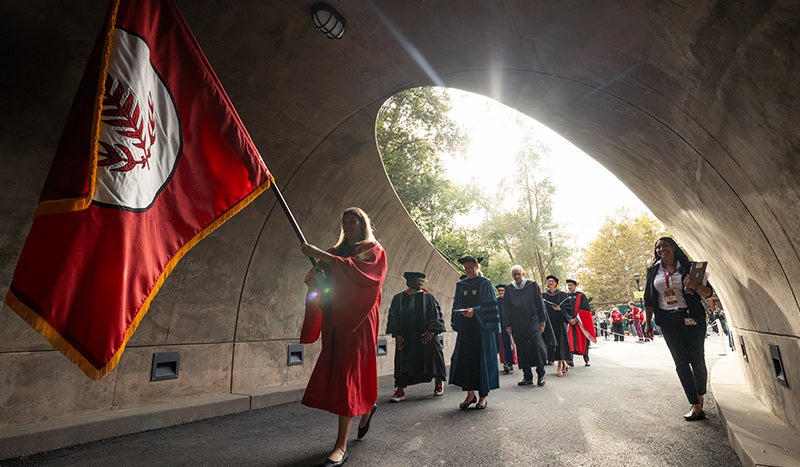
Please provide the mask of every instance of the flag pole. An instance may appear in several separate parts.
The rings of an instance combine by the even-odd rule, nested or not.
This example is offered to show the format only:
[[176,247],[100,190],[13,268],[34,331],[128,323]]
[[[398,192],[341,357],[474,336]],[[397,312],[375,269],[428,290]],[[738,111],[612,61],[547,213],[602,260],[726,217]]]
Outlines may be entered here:
[[[302,244],[306,244],[307,241],[298,224],[275,181],[272,182],[271,187],[294,231],[296,235]],[[309,258],[313,266],[314,270],[318,273],[323,273],[317,262],[314,258]]]

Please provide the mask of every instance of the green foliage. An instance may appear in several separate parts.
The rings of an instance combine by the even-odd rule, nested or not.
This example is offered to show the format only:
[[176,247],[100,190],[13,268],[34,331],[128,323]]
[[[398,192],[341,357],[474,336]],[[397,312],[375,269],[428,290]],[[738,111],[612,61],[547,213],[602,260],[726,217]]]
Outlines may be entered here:
[[538,142],[533,133],[529,133],[516,156],[514,166],[508,171],[512,181],[511,187],[502,186],[490,203],[495,206],[502,200],[511,200],[515,207],[509,212],[498,212],[485,205],[489,220],[482,232],[483,243],[496,252],[495,257],[504,257],[508,259],[497,261],[506,267],[502,274],[501,282],[508,282],[510,278],[510,266],[517,264],[522,265],[529,279],[543,283],[545,275],[552,274],[560,275],[563,270],[563,265],[570,253],[565,241],[565,235],[554,222],[552,208],[550,201],[555,194],[555,188],[550,178],[542,168],[542,159],[548,156],[549,150]]
[[634,217],[626,210],[618,210],[613,218],[609,217],[599,230],[597,237],[584,251],[584,259],[581,270],[577,272],[577,279],[581,284],[585,293],[597,302],[626,302],[634,299],[633,292],[637,290],[634,274],[640,274],[640,286],[644,286],[645,274],[653,259],[653,246],[657,238],[667,235],[659,221],[648,214],[644,214]]
[[[523,264],[529,278],[542,282],[545,274],[562,274],[564,264],[570,253],[566,236],[554,223],[550,198],[556,193],[553,183],[542,169],[542,158],[547,156],[548,149],[540,145],[532,128],[519,119],[517,125],[526,136],[513,167],[509,167],[508,180],[497,181],[492,192],[475,180],[457,185],[446,177],[443,159],[460,157],[460,148],[467,146],[469,142],[464,130],[449,118],[450,100],[445,90],[428,87],[407,90],[394,96],[382,107],[377,120],[376,138],[387,173],[400,199],[423,233],[440,252],[452,261],[467,253],[485,257],[481,268],[484,275],[494,283],[510,282],[510,267],[514,264]],[[457,216],[483,214],[484,221],[474,228],[458,226]],[[506,201],[514,202],[510,213],[499,207]]]
[[436,245],[438,241],[452,242],[453,238],[444,236],[455,229],[454,220],[456,215],[468,212],[475,194],[474,190],[462,190],[445,176],[441,157],[448,154],[453,157],[459,153],[459,148],[466,144],[467,137],[463,130],[446,115],[450,108],[448,95],[442,88],[424,87],[407,90],[397,94],[386,102],[378,115],[376,137],[386,171],[399,197],[426,237]]

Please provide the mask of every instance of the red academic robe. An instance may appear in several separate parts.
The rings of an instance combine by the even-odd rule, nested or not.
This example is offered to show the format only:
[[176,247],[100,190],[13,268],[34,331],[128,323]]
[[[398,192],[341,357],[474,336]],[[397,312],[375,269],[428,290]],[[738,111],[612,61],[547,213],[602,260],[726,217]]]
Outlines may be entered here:
[[329,292],[324,291],[312,273],[305,279],[310,289],[306,304],[306,315],[300,342],[307,343],[314,342],[321,331],[322,335],[322,349],[307,386],[302,403],[307,406],[324,410],[343,416],[354,416],[368,413],[376,402],[378,394],[377,367],[377,341],[382,287],[387,269],[385,252],[378,242],[365,242],[357,247],[351,257],[334,256],[328,274],[330,281]]
[[585,355],[587,349],[588,341],[596,343],[596,330],[593,323],[593,317],[591,311],[584,308],[588,308],[588,304],[583,302],[586,296],[581,293],[577,293],[575,300],[575,318],[579,320],[580,324],[569,325],[568,334],[568,340],[571,352],[574,354]]

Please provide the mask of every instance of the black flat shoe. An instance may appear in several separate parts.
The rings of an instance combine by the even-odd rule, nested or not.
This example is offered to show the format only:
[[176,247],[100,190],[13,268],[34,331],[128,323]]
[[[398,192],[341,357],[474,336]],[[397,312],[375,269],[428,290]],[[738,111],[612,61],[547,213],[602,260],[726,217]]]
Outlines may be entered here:
[[545,385],[546,383],[544,377],[545,376],[539,376],[537,380],[537,386],[539,386],[540,387]]
[[686,414],[684,416],[685,421],[693,421],[702,420],[706,419],[706,415],[704,411],[701,410],[699,413],[695,413],[695,412],[691,410]]
[[[363,427],[358,426],[357,439],[362,439],[367,433],[370,427],[371,421],[375,412],[377,408],[377,405],[374,405],[370,412],[369,417],[365,426]],[[340,464],[334,464],[337,465],[342,465]]]
[[489,402],[485,400],[483,404],[479,403],[476,403],[475,409],[478,410],[482,410],[486,408],[488,403]]
[[348,459],[349,457],[349,451],[345,451],[344,455],[340,461],[334,461],[330,459],[326,459],[326,461],[321,464],[320,463],[320,467],[334,467],[343,465]]
[[468,408],[472,404],[477,403],[478,400],[476,396],[473,396],[473,397],[470,401],[459,404],[459,408],[460,410],[464,410]]

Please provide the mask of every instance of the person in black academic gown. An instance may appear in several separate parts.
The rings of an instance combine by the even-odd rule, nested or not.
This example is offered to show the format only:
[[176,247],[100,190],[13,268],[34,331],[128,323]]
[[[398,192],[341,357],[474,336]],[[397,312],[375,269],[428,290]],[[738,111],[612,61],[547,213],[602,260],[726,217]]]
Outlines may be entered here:
[[441,396],[443,392],[443,381],[447,378],[442,343],[437,336],[446,330],[439,303],[429,291],[422,287],[426,274],[419,272],[405,272],[404,276],[408,287],[405,291],[397,294],[393,297],[389,311],[386,332],[395,339],[394,375],[396,390],[389,402],[399,402],[405,399],[405,387],[419,383],[435,380],[434,396]]
[[542,334],[545,330],[547,319],[543,304],[542,293],[537,283],[524,278],[524,270],[521,265],[516,265],[511,268],[511,275],[514,280],[506,286],[504,304],[505,322],[517,343],[519,368],[523,371],[523,378],[517,385],[524,386],[533,385],[532,365],[535,365],[537,370],[537,386],[544,386],[546,352]]
[[557,376],[562,377],[568,370],[567,360],[572,359],[567,336],[567,328],[571,319],[573,318],[572,305],[566,293],[558,289],[559,279],[553,275],[547,275],[546,280],[547,289],[542,294],[545,305],[555,337],[555,347],[548,348],[548,358],[558,362],[557,371]]
[[[467,277],[456,284],[451,323],[453,330],[458,333],[455,348],[451,360],[450,376],[449,383],[460,387],[467,392],[464,402],[459,405],[460,410],[466,409],[475,402],[477,409],[485,409],[487,405],[486,399],[491,389],[499,388],[498,347],[499,318],[494,288],[489,280],[480,275],[479,264],[481,258],[466,256],[458,260],[464,267]],[[474,395],[477,390],[479,398]]]
[[506,331],[507,327],[505,321],[503,310],[503,299],[506,286],[503,284],[495,284],[496,294],[496,300],[501,323],[500,330],[500,343],[499,352],[504,373],[509,374],[513,374],[513,365],[518,362],[511,333]]

